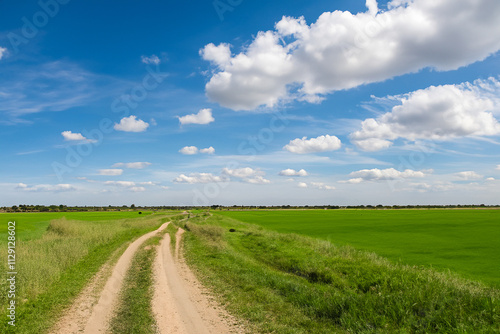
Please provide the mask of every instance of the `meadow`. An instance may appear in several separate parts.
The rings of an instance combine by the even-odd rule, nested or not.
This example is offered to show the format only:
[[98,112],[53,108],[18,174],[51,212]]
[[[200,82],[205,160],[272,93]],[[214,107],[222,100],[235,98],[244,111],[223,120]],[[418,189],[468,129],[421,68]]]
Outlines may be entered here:
[[447,209],[409,210],[287,210],[265,211],[212,211],[214,213],[261,226],[267,229],[280,232],[301,234],[330,241],[336,245],[350,245],[358,249],[373,252],[396,263],[425,266],[440,270],[451,270],[466,278],[481,281],[495,287],[500,287],[500,217],[500,210],[490,209],[474,209],[452,210]]
[[[9,221],[16,221],[16,316],[21,320],[17,324],[15,333],[41,333],[46,332],[64,309],[99,269],[105,263],[112,257],[116,258],[126,247],[129,242],[139,236],[157,228],[174,213],[152,214],[146,212],[139,215],[137,211],[132,212],[44,213],[30,213],[0,214],[3,231]],[[5,319],[8,299],[7,292],[7,283],[4,279],[0,284],[0,316]],[[7,259],[7,233],[0,233],[1,242],[0,256]],[[0,322],[0,333],[14,332],[12,327],[5,322]],[[0,262],[0,271],[7,272],[7,261]]]
[[[185,255],[189,264],[196,269],[200,279],[214,290],[229,311],[245,320],[249,330],[259,333],[500,333],[500,290],[477,282],[466,280],[451,272],[440,272],[424,266],[411,266],[400,263],[394,263],[374,253],[360,250],[349,246],[339,246],[329,241],[293,233],[276,232],[254,224],[245,223],[221,214],[200,214],[186,222],[176,222],[188,231],[184,238]],[[285,212],[293,216],[298,212]]]

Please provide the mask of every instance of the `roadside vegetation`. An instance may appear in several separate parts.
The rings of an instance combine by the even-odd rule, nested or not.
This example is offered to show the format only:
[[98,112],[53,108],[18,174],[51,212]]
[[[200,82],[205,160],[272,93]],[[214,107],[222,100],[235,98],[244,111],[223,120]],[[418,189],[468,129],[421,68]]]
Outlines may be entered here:
[[[50,221],[45,230],[38,235],[33,235],[28,240],[18,242],[16,246],[16,327],[9,326],[5,320],[0,325],[0,333],[42,333],[46,332],[86,284],[117,249],[125,250],[123,246],[141,235],[157,228],[164,222],[168,220],[169,215],[156,215],[130,219],[98,220],[94,221],[70,220],[63,218]],[[6,281],[2,280],[0,284],[0,317],[7,319],[6,312],[8,299]],[[0,265],[1,272],[7,272],[6,264],[4,260]],[[2,247],[0,254],[6,259],[6,247]],[[32,234],[41,231],[38,227],[32,230]],[[22,220],[18,219],[18,226],[22,226]]]
[[253,330],[260,333],[477,333],[491,333],[500,332],[500,291],[478,282],[467,281],[452,273],[438,272],[422,266],[410,266],[399,263],[395,264],[373,253],[358,250],[348,246],[338,246],[328,241],[295,234],[280,233],[220,215],[198,214],[195,218],[177,223],[188,231],[184,236],[184,250],[188,263],[195,268],[199,278],[207,285],[212,287],[230,312],[248,321]]

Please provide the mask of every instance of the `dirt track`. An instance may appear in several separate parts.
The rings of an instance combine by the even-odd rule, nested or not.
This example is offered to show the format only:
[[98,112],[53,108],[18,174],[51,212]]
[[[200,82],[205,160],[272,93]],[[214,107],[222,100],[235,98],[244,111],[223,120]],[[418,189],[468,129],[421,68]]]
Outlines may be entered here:
[[[154,264],[154,295],[152,303],[153,311],[160,334],[201,334],[244,333],[243,329],[236,325],[236,320],[226,313],[209,295],[184,262],[180,250],[180,246],[183,230],[179,229],[176,235],[175,260],[171,250],[169,233],[165,235],[159,247]],[[108,324],[114,313],[123,281],[135,253],[144,241],[166,228],[169,223],[165,223],[158,230],[145,234],[129,245],[114,267],[103,288],[99,291],[99,283],[103,281],[107,269],[106,264],[76,299],[72,305],[50,332],[52,334],[63,334],[84,333],[88,334],[109,333]]]
[[153,300],[153,309],[158,326],[162,334],[184,333],[189,334],[193,333],[200,334],[243,333],[242,329],[235,325],[236,321],[229,315],[212,299],[208,298],[208,294],[184,262],[180,250],[180,242],[184,231],[180,228],[176,234],[175,257],[171,254],[170,237],[167,233],[161,243],[155,263],[155,294]]

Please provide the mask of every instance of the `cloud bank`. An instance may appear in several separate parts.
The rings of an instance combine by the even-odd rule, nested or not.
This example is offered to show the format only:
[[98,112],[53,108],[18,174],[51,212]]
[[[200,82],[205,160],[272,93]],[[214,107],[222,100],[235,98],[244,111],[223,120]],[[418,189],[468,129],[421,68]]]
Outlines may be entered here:
[[424,0],[406,1],[396,0],[389,2],[387,11],[380,11],[375,0],[367,0],[368,12],[353,14],[347,11],[324,12],[314,23],[308,25],[303,18],[283,17],[275,26],[274,30],[258,32],[252,42],[241,53],[233,54],[228,43],[216,45],[210,43],[200,50],[200,55],[213,65],[213,72],[206,86],[206,93],[209,98],[223,106],[235,110],[252,110],[262,106],[273,107],[281,102],[294,99],[318,102],[327,94],[335,91],[348,89],[365,84],[383,81],[393,77],[429,68],[441,71],[453,70],[484,59],[500,49],[500,2],[496,0]]

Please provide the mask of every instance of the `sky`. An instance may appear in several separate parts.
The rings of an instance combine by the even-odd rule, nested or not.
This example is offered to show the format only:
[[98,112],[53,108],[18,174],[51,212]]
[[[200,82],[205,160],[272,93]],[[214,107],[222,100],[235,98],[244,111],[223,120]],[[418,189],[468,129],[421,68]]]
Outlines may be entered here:
[[500,204],[500,2],[496,0],[358,0],[264,1],[260,0],[110,1],[47,0],[33,1],[2,0],[0,10],[0,207],[24,204],[67,205],[319,205]]

